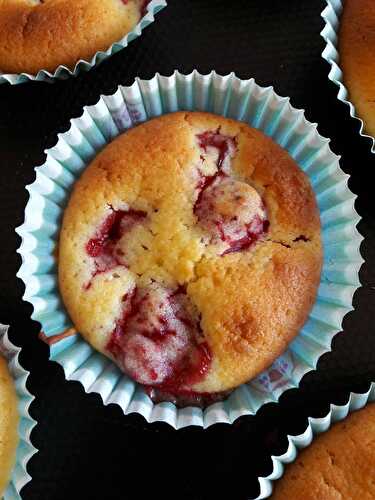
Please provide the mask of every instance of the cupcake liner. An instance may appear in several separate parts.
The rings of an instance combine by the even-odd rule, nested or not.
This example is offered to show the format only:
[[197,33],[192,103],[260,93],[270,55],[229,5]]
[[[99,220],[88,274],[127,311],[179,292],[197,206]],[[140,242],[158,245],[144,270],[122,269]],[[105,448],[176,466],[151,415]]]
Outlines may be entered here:
[[31,476],[27,473],[27,464],[30,459],[37,451],[31,442],[30,437],[32,430],[37,423],[29,414],[29,408],[34,398],[26,388],[26,384],[29,373],[23,369],[19,362],[19,354],[21,349],[17,347],[9,340],[8,333],[8,326],[0,324],[0,353],[8,362],[10,372],[14,380],[18,399],[18,407],[20,418],[18,431],[20,440],[18,446],[16,456],[16,460],[8,486],[4,494],[3,500],[18,500],[21,498],[20,493],[21,489],[31,480]]
[[159,115],[180,110],[203,110],[240,120],[260,129],[289,151],[311,180],[320,208],[324,249],[324,264],[316,303],[305,325],[285,353],[276,360],[273,365],[254,380],[237,388],[225,401],[212,404],[203,410],[195,407],[179,409],[171,403],[154,404],[142,388],[127,377],[108,359],[94,350],[78,334],[65,338],[51,345],[51,358],[62,365],[67,379],[80,381],[87,392],[98,392],[105,404],[116,403],[127,413],[136,412],[142,414],[149,422],[164,421],[177,428],[193,425],[207,427],[218,422],[231,423],[241,415],[254,414],[264,403],[276,401],[285,390],[297,387],[303,375],[315,367],[320,356],[330,350],[332,337],[340,330],[343,317],[352,307],[352,296],[359,284],[358,274],[362,261],[359,249],[362,238],[355,227],[360,219],[354,209],[355,197],[346,186],[348,177],[339,169],[339,158],[329,149],[329,141],[318,134],[316,125],[306,121],[303,111],[294,109],[287,98],[279,97],[271,87],[262,88],[252,79],[244,81],[231,74],[222,77],[214,72],[204,76],[195,71],[187,76],[177,72],[168,77],[157,75],[150,80],[137,79],[131,87],[119,87],[113,95],[101,97],[96,105],[84,108],[82,116],[72,120],[70,129],[59,137],[57,144],[46,152],[47,158],[43,166],[36,168],[36,181],[27,187],[30,197],[25,210],[25,223],[16,230],[23,240],[19,250],[23,261],[18,275],[25,283],[24,298],[34,306],[32,318],[41,323],[44,333],[49,337],[59,334],[72,326],[61,300],[57,286],[57,275],[54,252],[63,210],[74,182],[88,163],[104,145],[129,127]]
[[284,466],[294,461],[298,455],[298,451],[303,449],[310,445],[316,435],[326,431],[335,423],[344,419],[352,412],[362,408],[375,400],[375,383],[373,382],[367,392],[363,393],[350,393],[349,399],[347,403],[343,405],[330,404],[330,410],[325,417],[319,418],[308,417],[308,426],[304,432],[296,436],[288,435],[288,448],[284,454],[276,456],[272,456],[273,471],[266,477],[262,477],[258,478],[260,485],[260,494],[255,500],[267,498],[271,495],[274,481],[281,478],[284,472]]
[[375,138],[365,133],[365,125],[362,119],[356,113],[355,105],[348,99],[349,92],[343,82],[343,72],[339,65],[340,61],[338,46],[338,37],[340,18],[343,8],[343,0],[326,0],[327,5],[320,16],[325,20],[325,25],[320,35],[325,39],[326,45],[322,53],[322,57],[330,64],[331,68],[328,75],[329,79],[336,84],[339,88],[337,96],[340,101],[346,104],[349,108],[350,116],[354,118],[360,122],[360,135],[371,140],[371,151],[375,153]]
[[81,72],[86,72],[122,49],[128,46],[129,43],[141,35],[142,31],[155,20],[155,15],[167,5],[166,0],[152,0],[147,7],[147,12],[133,29],[122,38],[114,43],[105,51],[99,51],[88,61],[81,59],[76,63],[73,70],[63,65],[59,65],[52,73],[44,69],[40,69],[37,74],[19,73],[21,74],[4,73],[0,70],[0,84],[7,82],[13,85],[23,83],[29,81],[42,81],[51,83],[56,79],[64,80],[72,76],[76,76]]

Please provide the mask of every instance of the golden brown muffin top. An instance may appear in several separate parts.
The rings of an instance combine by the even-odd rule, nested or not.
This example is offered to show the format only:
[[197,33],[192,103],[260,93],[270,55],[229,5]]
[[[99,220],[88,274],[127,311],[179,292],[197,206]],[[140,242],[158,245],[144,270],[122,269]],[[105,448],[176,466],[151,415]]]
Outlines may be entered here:
[[307,178],[286,151],[260,132],[240,122],[205,113],[175,113],[151,120],[121,135],[103,150],[86,169],[75,186],[64,215],[59,246],[59,283],[64,302],[76,328],[97,349],[110,357],[139,382],[180,391],[215,392],[231,389],[259,374],[281,354],[305,321],[315,299],[322,261],[319,214],[313,192]]
[[105,51],[114,43],[126,35],[138,22],[145,13],[148,0],[0,0],[0,70],[4,73],[18,73],[22,72],[35,73],[42,69],[53,72],[60,64],[72,68],[80,59],[89,60],[99,51]]
[[369,500],[375,498],[375,404],[371,404],[363,409],[352,414],[346,419],[336,424],[327,432],[318,436],[311,445],[300,453],[295,462],[288,466],[283,477],[275,483],[275,488],[271,499],[278,500],[350,500]]
[[343,80],[349,92],[349,98],[353,103],[359,116],[364,122],[366,132],[375,137],[375,96],[374,92],[375,86],[375,3],[371,0],[345,0],[340,22],[339,39],[339,49],[340,65],[343,71]]
[[14,383],[9,372],[7,363],[0,353],[0,497],[1,499],[8,483],[15,462],[17,443],[18,445],[18,423],[19,419],[17,407],[17,398]]

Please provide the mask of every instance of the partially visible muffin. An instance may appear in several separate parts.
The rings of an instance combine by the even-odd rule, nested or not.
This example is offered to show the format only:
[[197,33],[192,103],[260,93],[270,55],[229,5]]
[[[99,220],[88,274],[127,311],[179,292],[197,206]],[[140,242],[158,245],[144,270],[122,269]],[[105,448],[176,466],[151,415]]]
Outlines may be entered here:
[[17,396],[13,380],[9,372],[7,362],[0,356],[0,499],[6,488],[10,478],[11,472],[14,466],[16,455],[16,451],[18,443],[18,424],[19,420]]
[[271,364],[286,348],[304,323],[315,300],[322,262],[322,254],[319,213],[313,191],[306,176],[286,151],[259,131],[243,123],[212,114],[180,112],[156,118],[128,131],[103,149],[83,173],[75,186],[64,215],[59,244],[59,284],[63,299],[75,327],[94,347],[112,359],[128,374],[141,384],[158,389],[165,393],[184,395],[215,393],[230,390],[254,377]]
[[311,445],[300,453],[295,462],[288,466],[284,475],[280,480],[276,482],[272,499],[277,500],[369,500],[375,498],[375,404],[371,404],[363,409],[352,414],[346,419],[336,424],[327,432],[318,436]]
[[89,60],[99,51],[105,51],[114,43],[131,31],[145,13],[149,0],[0,0],[0,71],[7,73],[37,73],[41,68],[53,72],[60,64],[72,68],[80,59]]
[[339,46],[340,65],[343,71],[343,81],[349,92],[349,98],[356,108],[359,117],[363,119],[366,132],[375,137],[375,2],[371,0],[345,0],[343,12],[340,19]]

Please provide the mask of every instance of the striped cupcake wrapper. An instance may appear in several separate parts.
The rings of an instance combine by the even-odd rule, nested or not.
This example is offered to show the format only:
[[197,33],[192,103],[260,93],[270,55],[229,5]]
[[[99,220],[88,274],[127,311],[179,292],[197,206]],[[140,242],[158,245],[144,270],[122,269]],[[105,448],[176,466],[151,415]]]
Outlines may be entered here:
[[24,299],[33,305],[33,319],[40,322],[46,336],[54,336],[72,327],[59,294],[54,250],[58,236],[62,214],[74,182],[87,165],[103,147],[119,134],[139,123],[163,114],[180,110],[207,111],[243,121],[261,130],[288,151],[309,178],[315,192],[320,211],[324,252],[324,263],[316,302],[305,325],[283,355],[257,378],[239,387],[224,401],[213,404],[204,409],[193,407],[179,409],[171,403],[154,404],[141,387],[126,376],[108,359],[94,350],[78,335],[66,337],[51,346],[51,358],[62,365],[67,379],[80,381],[87,392],[99,392],[105,404],[116,403],[127,413],[136,412],[142,414],[149,422],[164,421],[177,428],[193,425],[207,427],[218,422],[231,423],[241,415],[254,414],[263,404],[276,401],[285,390],[298,387],[302,375],[315,368],[320,356],[331,349],[332,338],[341,328],[343,318],[352,308],[352,297],[359,284],[358,272],[363,261],[359,249],[362,238],[356,229],[359,218],[354,208],[355,197],[347,186],[348,176],[341,171],[338,157],[330,149],[328,140],[319,135],[316,124],[308,123],[303,112],[292,107],[288,98],[279,97],[271,87],[263,88],[257,85],[253,79],[241,80],[233,74],[221,76],[213,72],[204,76],[195,71],[187,76],[177,72],[168,77],[157,75],[149,80],[136,80],[131,87],[119,87],[113,95],[101,97],[96,105],[84,108],[81,118],[72,119],[70,130],[59,135],[57,144],[46,152],[47,156],[45,163],[36,169],[36,181],[27,187],[30,197],[25,210],[25,223],[16,230],[23,240],[19,250],[23,261],[18,275],[25,283]]
[[375,138],[365,133],[365,125],[362,119],[356,113],[355,105],[348,99],[349,93],[343,81],[343,72],[340,66],[340,60],[338,48],[338,35],[340,22],[340,18],[343,8],[343,0],[326,0],[327,5],[320,16],[325,20],[325,25],[320,35],[325,39],[326,45],[322,53],[322,57],[328,62],[331,67],[327,77],[338,86],[338,99],[349,107],[350,116],[360,122],[360,135],[371,140],[371,151],[375,153]]
[[20,348],[16,347],[9,339],[8,334],[8,326],[0,324],[0,354],[8,361],[9,371],[14,380],[16,391],[18,398],[18,407],[20,418],[18,430],[19,434],[19,442],[16,454],[16,460],[8,486],[4,494],[3,500],[17,500],[21,499],[20,492],[24,485],[30,481],[31,477],[27,471],[27,464],[30,459],[37,451],[31,442],[31,434],[32,430],[36,424],[35,420],[30,417],[29,410],[30,406],[34,398],[29,392],[26,386],[27,379],[29,374],[20,364],[19,359]]
[[272,494],[273,482],[279,479],[283,476],[285,466],[293,462],[297,457],[299,451],[309,446],[316,435],[327,431],[333,424],[346,418],[352,412],[360,409],[364,407],[375,400],[375,383],[373,382],[367,392],[363,393],[350,393],[349,399],[347,403],[343,405],[330,404],[330,410],[325,417],[319,418],[309,417],[306,430],[297,436],[287,435],[288,445],[286,452],[281,455],[276,456],[272,456],[272,472],[266,477],[262,477],[258,478],[260,485],[260,493],[256,500],[267,498]]
[[127,46],[132,41],[141,35],[142,31],[155,20],[155,15],[167,5],[166,0],[152,0],[147,7],[147,12],[134,28],[118,41],[114,43],[105,51],[99,51],[88,61],[81,59],[76,63],[73,70],[63,65],[59,65],[52,73],[44,69],[40,69],[37,74],[22,73],[18,74],[3,73],[0,67],[0,84],[7,82],[13,85],[23,83],[29,81],[42,81],[50,83],[57,79],[64,80],[72,76],[76,76],[81,72],[86,72]]

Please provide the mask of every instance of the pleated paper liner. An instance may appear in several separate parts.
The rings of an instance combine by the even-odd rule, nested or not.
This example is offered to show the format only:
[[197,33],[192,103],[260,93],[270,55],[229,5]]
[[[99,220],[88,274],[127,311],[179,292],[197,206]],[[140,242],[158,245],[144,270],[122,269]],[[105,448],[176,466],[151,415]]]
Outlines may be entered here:
[[321,355],[330,350],[332,338],[341,328],[343,318],[352,308],[352,297],[359,284],[358,274],[362,261],[359,249],[362,238],[356,229],[359,218],[354,208],[354,196],[347,187],[348,176],[341,171],[338,158],[330,149],[328,140],[319,135],[316,124],[307,123],[303,111],[294,109],[287,98],[278,97],[272,87],[262,88],[252,79],[244,81],[231,74],[222,77],[214,72],[201,76],[197,71],[185,76],[177,71],[169,77],[157,75],[150,80],[137,80],[131,87],[120,87],[112,96],[102,96],[97,104],[84,109],[81,117],[72,120],[70,129],[59,137],[57,145],[47,151],[46,163],[36,169],[36,181],[27,187],[30,197],[25,210],[25,223],[16,230],[23,240],[18,252],[22,255],[22,265],[17,275],[25,282],[24,299],[33,305],[33,319],[40,322],[43,330],[49,338],[73,327],[61,301],[57,283],[57,273],[54,255],[62,214],[74,182],[93,157],[116,136],[132,126],[156,116],[180,110],[204,110],[243,121],[263,131],[287,150],[309,177],[317,198],[321,216],[324,251],[324,263],[317,299],[307,322],[285,353],[276,360],[272,366],[255,379],[237,388],[225,401],[212,404],[203,410],[196,407],[179,409],[171,403],[154,404],[141,387],[126,376],[108,359],[94,350],[78,334],[65,337],[51,345],[51,358],[62,365],[67,379],[80,381],[87,392],[99,392],[105,404],[117,403],[125,413],[138,412],[150,422],[163,421],[176,428],[192,425],[207,427],[218,422],[231,423],[241,415],[254,414],[264,403],[276,401],[285,390],[297,387],[303,375],[314,368]]
[[37,451],[31,442],[31,432],[36,424],[35,420],[29,415],[29,408],[34,398],[26,388],[26,384],[29,373],[23,369],[19,362],[19,353],[21,349],[15,346],[9,339],[7,326],[0,324],[0,354],[8,361],[9,371],[14,380],[18,399],[18,407],[20,418],[18,431],[19,433],[19,442],[16,455],[16,460],[8,486],[4,494],[3,500],[17,500],[21,499],[20,492],[24,485],[30,481],[31,477],[27,471],[27,464],[30,459]]
[[356,113],[355,105],[349,100],[349,93],[343,81],[343,72],[340,66],[340,59],[338,47],[338,39],[340,20],[344,4],[343,0],[326,0],[326,6],[321,15],[325,22],[325,26],[321,32],[321,35],[325,41],[326,45],[322,53],[322,57],[329,63],[331,67],[328,76],[329,79],[336,84],[339,88],[337,96],[339,100],[349,107],[350,116],[354,118],[360,122],[360,135],[371,140],[372,144],[371,151],[375,153],[375,138],[365,133],[365,125],[362,119]]
[[59,65],[53,73],[41,68],[37,74],[22,73],[18,74],[3,73],[0,67],[0,84],[7,82],[13,85],[23,83],[29,81],[42,81],[51,83],[56,79],[64,80],[72,76],[76,76],[81,72],[86,72],[122,49],[128,46],[129,43],[141,35],[142,31],[155,20],[155,15],[167,5],[166,0],[152,0],[147,7],[147,12],[133,29],[122,38],[114,43],[106,51],[99,51],[88,61],[80,59],[75,65],[73,70],[63,65]]
[[310,445],[316,435],[327,431],[333,424],[346,418],[352,412],[360,409],[364,407],[369,403],[375,401],[375,383],[372,383],[368,391],[364,393],[350,393],[349,399],[347,403],[343,405],[330,404],[330,410],[327,415],[321,418],[315,418],[309,417],[307,429],[302,433],[296,436],[288,435],[288,447],[286,452],[281,455],[272,457],[273,471],[266,477],[258,478],[260,485],[260,493],[256,500],[267,498],[271,495],[273,487],[273,482],[281,478],[284,472],[285,466],[295,460],[298,454],[298,451],[303,449]]

